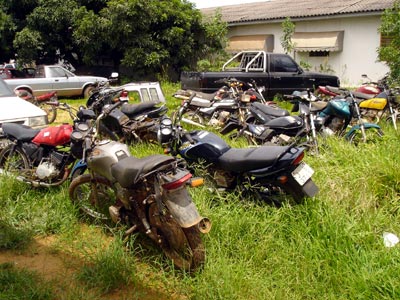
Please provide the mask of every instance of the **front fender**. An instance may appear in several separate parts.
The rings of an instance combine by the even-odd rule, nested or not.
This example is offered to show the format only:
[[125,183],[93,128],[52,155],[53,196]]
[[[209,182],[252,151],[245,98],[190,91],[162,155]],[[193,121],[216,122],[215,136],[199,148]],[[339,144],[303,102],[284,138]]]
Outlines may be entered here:
[[[345,138],[349,138],[355,131],[360,130],[360,125],[358,124],[350,128],[349,132],[347,132],[346,136],[345,134]],[[381,127],[380,126],[374,123],[364,123],[365,130],[366,129],[372,128],[379,129],[380,131]]]

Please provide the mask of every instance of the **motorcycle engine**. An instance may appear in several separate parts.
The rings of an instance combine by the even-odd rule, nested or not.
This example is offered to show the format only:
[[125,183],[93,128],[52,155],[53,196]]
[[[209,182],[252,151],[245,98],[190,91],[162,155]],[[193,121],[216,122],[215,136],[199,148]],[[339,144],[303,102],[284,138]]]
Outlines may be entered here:
[[215,113],[211,119],[210,118],[209,125],[214,126],[224,126],[226,122],[230,116],[230,112],[226,111],[222,111]]
[[344,124],[345,120],[340,118],[334,117],[330,123],[329,123],[327,127],[333,132],[336,132],[342,128]]
[[38,166],[36,169],[36,174],[40,180],[41,179],[52,178],[58,175],[59,172],[58,171],[54,165],[50,162],[46,161],[42,161]]
[[234,182],[235,178],[233,175],[226,171],[222,170],[215,170],[213,178],[215,181],[218,187],[227,188],[231,187],[233,182]]
[[43,158],[42,160],[36,169],[36,175],[37,175],[39,179],[44,179],[53,178],[59,175],[60,172],[58,168],[58,165],[62,162],[63,156],[62,154],[56,152],[52,152],[51,154],[50,152],[49,158]]

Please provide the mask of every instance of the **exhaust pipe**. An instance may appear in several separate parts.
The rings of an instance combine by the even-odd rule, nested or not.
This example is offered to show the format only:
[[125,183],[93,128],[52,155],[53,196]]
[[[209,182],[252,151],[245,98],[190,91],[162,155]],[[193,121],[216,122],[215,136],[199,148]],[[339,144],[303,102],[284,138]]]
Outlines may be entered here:
[[203,217],[197,225],[198,229],[201,233],[206,234],[211,230],[212,224],[210,220],[208,218],[204,217]]

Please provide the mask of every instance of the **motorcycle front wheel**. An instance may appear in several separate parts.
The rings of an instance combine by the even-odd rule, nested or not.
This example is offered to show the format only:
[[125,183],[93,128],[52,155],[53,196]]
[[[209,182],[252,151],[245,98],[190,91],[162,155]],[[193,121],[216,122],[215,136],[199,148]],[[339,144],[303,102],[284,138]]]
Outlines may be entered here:
[[150,224],[160,238],[161,242],[160,246],[166,256],[171,259],[175,267],[181,270],[188,271],[193,271],[200,267],[205,262],[205,251],[203,243],[201,239],[201,234],[196,225],[186,228],[182,228],[171,216],[161,216],[155,203],[150,205],[148,213]]
[[41,109],[45,111],[48,117],[48,122],[49,124],[53,123],[56,119],[57,115],[57,108],[53,105],[51,105],[46,103],[42,103],[38,105]]
[[[194,111],[190,110],[188,110],[182,117],[182,122],[183,122],[187,121],[185,122],[192,125],[200,124],[198,125],[205,125],[205,121],[203,117]],[[194,124],[193,123],[194,121]]]
[[78,207],[80,211],[95,219],[104,220],[110,220],[109,207],[115,204],[116,200],[114,191],[110,183],[106,178],[98,176],[92,177],[92,174],[83,174],[73,179],[69,187],[69,196],[72,202]]
[[365,141],[362,133],[361,129],[353,131],[347,138],[349,142],[357,146],[363,143],[372,143],[381,141],[384,134],[382,130],[379,128],[370,127],[372,128],[365,128]]
[[0,167],[1,173],[14,176],[22,175],[24,171],[29,169],[29,159],[21,148],[17,146],[17,147],[13,144],[8,144],[0,153]]

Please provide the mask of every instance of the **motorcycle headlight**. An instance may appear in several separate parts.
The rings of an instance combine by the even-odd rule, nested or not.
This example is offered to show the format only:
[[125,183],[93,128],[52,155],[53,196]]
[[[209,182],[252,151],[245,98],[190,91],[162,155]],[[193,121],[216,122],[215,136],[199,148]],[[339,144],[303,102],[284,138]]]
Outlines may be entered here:
[[167,118],[163,118],[165,119],[161,120],[159,129],[157,135],[158,141],[160,144],[164,144],[169,142],[172,136],[173,131],[172,127],[172,123],[171,119]]

